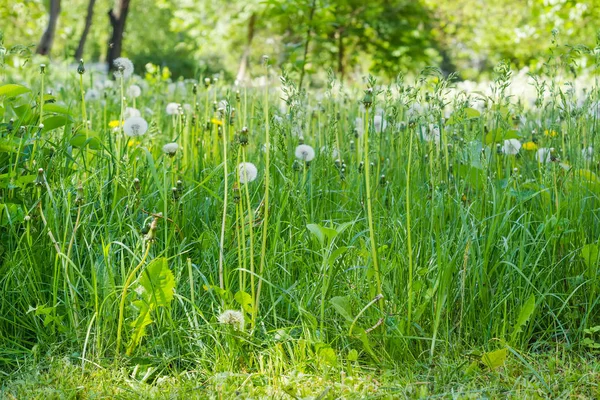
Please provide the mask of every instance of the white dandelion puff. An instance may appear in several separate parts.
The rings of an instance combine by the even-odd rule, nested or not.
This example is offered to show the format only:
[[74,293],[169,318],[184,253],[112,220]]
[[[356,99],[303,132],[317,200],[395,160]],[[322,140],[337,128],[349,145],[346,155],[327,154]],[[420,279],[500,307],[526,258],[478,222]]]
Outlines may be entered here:
[[303,131],[301,127],[297,125],[296,125],[292,127],[292,135],[295,137],[299,137],[297,138],[303,137]]
[[502,152],[505,154],[512,155],[516,155],[519,151],[521,147],[521,144],[519,140],[515,139],[509,139],[504,141],[504,143],[502,147]]
[[355,120],[355,133],[361,138],[364,133],[364,123],[362,118],[358,117]]
[[588,146],[588,147],[582,149],[582,156],[585,161],[592,161],[593,155],[593,148],[592,146]]
[[251,182],[255,180],[257,176],[258,171],[256,166],[252,163],[247,162],[243,162],[238,165],[238,174],[240,182],[243,184]]
[[221,109],[226,110],[229,105],[228,101],[226,100],[221,100],[218,104],[218,108]]
[[143,135],[148,130],[148,124],[146,120],[142,117],[134,116],[126,119],[123,125],[123,129],[126,134],[131,137],[135,137]]
[[123,114],[123,118],[126,119],[132,117],[141,117],[141,113],[138,109],[131,107],[126,107]]
[[235,310],[226,310],[218,316],[218,322],[222,324],[231,326],[234,330],[239,331],[243,331],[245,323],[244,316],[242,312]]
[[330,148],[326,146],[322,146],[319,153],[329,156],[335,160],[339,158],[339,153],[338,149],[334,148]]
[[179,148],[179,146],[177,143],[173,142],[171,143],[165,144],[162,149],[164,153],[171,157],[172,157],[175,155]]
[[539,163],[547,163],[551,162],[551,157],[552,149],[548,148],[539,148],[536,153],[536,158]]
[[127,89],[127,95],[132,98],[136,98],[140,96],[142,92],[141,87],[137,85],[133,84]]
[[134,71],[134,67],[132,62],[128,58],[120,57],[115,59],[113,63],[115,69],[114,73],[115,77],[119,78],[121,77],[125,79],[130,77]]
[[177,115],[179,112],[179,104],[172,102],[170,103],[168,103],[166,107],[166,113],[169,115]]
[[429,124],[429,126],[421,125],[420,128],[420,132],[422,139],[426,141],[427,142],[434,142],[437,146],[438,144],[439,146],[440,142],[441,135],[439,127],[436,126],[432,124]]
[[313,160],[315,156],[315,152],[313,148],[311,146],[304,144],[300,144],[302,145],[297,146],[295,150],[295,155],[297,159],[307,162],[309,162]]
[[99,100],[101,97],[100,93],[97,90],[93,89],[89,89],[85,94],[85,101],[89,102],[93,102]]
[[386,129],[387,125],[386,121],[381,115],[377,114],[378,115],[375,115],[373,120],[375,131],[379,133]]

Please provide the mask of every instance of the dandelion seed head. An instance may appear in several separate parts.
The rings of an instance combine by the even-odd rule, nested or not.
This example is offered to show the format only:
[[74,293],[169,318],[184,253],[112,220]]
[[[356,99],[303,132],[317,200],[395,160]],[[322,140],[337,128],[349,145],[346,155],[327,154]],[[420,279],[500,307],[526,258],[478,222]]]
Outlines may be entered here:
[[539,163],[547,163],[551,162],[551,154],[553,149],[547,148],[539,148],[536,153],[536,158]]
[[251,182],[255,180],[257,176],[258,171],[256,167],[253,163],[246,162],[238,164],[238,174],[240,182],[243,184]]
[[93,102],[99,100],[101,97],[100,93],[96,90],[94,89],[90,89],[86,91],[85,96],[85,101],[88,102]]
[[302,145],[297,146],[295,150],[295,155],[297,159],[307,162],[309,162],[313,160],[315,156],[315,152],[313,148],[311,146],[304,144],[300,144]]
[[505,140],[502,146],[502,153],[510,155],[517,155],[521,147],[521,144],[519,140],[515,139],[507,139],[509,140]]
[[131,107],[126,107],[123,114],[123,118],[126,119],[132,117],[141,117],[141,113],[138,109]]
[[127,95],[131,97],[132,98],[136,98],[140,96],[142,92],[141,87],[137,85],[133,84],[127,89]]
[[362,118],[358,117],[355,120],[355,132],[358,137],[362,137],[362,136],[364,133],[364,123]]
[[582,157],[583,157],[585,161],[591,161],[593,157],[593,147],[591,146],[589,146],[582,149]]
[[175,155],[179,148],[179,146],[177,143],[173,142],[171,143],[165,144],[162,149],[164,153],[172,157]]
[[420,128],[420,132],[423,139],[424,140],[428,142],[434,142],[437,146],[438,144],[439,146],[440,142],[441,135],[439,127],[436,126],[432,124],[429,124],[429,126],[422,125]]
[[168,103],[166,107],[166,113],[169,115],[175,115],[179,113],[179,105],[178,103],[170,102],[172,103]]
[[133,74],[134,70],[134,66],[132,62],[128,58],[122,57],[118,57],[120,58],[115,59],[113,63],[114,67],[115,67],[114,76],[118,78],[122,78],[124,79],[128,78]]
[[241,311],[233,310],[227,310],[223,312],[218,316],[218,322],[222,324],[231,326],[234,330],[239,331],[243,331],[245,323],[244,316]]
[[374,116],[374,120],[373,120],[375,131],[379,133],[386,129],[387,125],[387,123],[380,114],[378,114]]
[[131,137],[135,137],[143,135],[147,131],[148,127],[148,123],[145,119],[141,117],[135,116],[136,117],[131,117],[125,120],[123,127],[125,134]]

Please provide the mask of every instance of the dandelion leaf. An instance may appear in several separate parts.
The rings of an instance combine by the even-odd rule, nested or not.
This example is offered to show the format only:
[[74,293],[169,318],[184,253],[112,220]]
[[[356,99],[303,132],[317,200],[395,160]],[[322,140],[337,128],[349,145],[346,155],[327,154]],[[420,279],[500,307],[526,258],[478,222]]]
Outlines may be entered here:
[[347,296],[337,296],[330,299],[330,302],[336,311],[350,323],[353,321],[352,312],[350,301],[350,298]]
[[503,366],[508,356],[508,348],[503,348],[501,349],[490,352],[484,353],[481,359],[484,365],[486,365],[489,369],[493,370]]
[[167,259],[163,257],[154,260],[146,267],[139,280],[140,285],[144,288],[144,293],[149,303],[154,305],[155,307],[164,306],[168,306],[172,300],[174,295],[175,279],[173,274],[168,267]]
[[127,355],[131,355],[136,346],[140,343],[141,339],[145,336],[146,331],[146,327],[153,322],[150,315],[151,310],[152,306],[142,300],[139,300],[132,303],[139,311],[138,317],[131,323],[133,330],[128,347],[126,353]]
[[318,240],[322,247],[324,245],[325,235],[323,231],[323,227],[317,224],[309,224],[308,223],[307,228]]
[[28,88],[24,86],[16,84],[6,84],[1,86],[0,87],[0,96],[13,97],[19,96],[20,95],[32,91]]
[[505,140],[512,139],[519,139],[518,131],[514,130],[503,130],[499,128],[492,130],[486,134],[484,141],[487,145],[494,143],[500,143]]
[[599,249],[597,245],[592,243],[593,244],[588,244],[583,247],[580,253],[585,263],[588,268],[592,268],[598,263],[599,257]]
[[251,314],[253,310],[252,303],[252,299],[251,295],[246,292],[242,291],[238,291],[234,296],[234,300],[239,304],[245,312]]
[[322,365],[326,365],[334,367],[337,366],[337,357],[335,351],[330,347],[323,347],[319,349],[318,354],[318,358],[319,360]]
[[521,333],[523,328],[527,323],[535,310],[536,303],[535,302],[535,296],[532,294],[528,299],[522,306],[515,325],[510,339],[514,342],[517,337],[519,333]]

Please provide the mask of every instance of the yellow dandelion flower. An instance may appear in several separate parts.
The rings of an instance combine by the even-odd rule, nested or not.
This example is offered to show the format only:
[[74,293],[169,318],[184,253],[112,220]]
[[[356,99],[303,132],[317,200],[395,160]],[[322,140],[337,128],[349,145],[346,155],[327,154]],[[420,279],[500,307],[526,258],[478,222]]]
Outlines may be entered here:
[[219,120],[215,118],[212,118],[211,121],[211,123],[218,125],[223,125],[223,121]]
[[559,134],[554,130],[545,130],[544,133],[545,136],[554,137],[555,137]]
[[527,142],[523,143],[522,148],[525,150],[534,151],[538,149],[538,148],[537,144],[532,141]]
[[114,128],[118,128],[119,126],[123,125],[123,121],[115,120],[113,120],[109,122],[109,128],[114,129]]

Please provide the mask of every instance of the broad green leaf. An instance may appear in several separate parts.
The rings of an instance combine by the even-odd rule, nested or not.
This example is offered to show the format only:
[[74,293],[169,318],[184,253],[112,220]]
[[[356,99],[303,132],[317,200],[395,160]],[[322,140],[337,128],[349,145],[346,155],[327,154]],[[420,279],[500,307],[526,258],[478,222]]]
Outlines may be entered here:
[[349,248],[344,246],[342,246],[333,251],[329,257],[328,261],[329,265],[333,265],[338,258],[346,252]]
[[83,147],[87,140],[87,138],[85,134],[75,134],[69,141],[69,143],[74,147]]
[[599,258],[599,249],[597,245],[592,243],[593,244],[588,244],[583,247],[581,251],[581,255],[585,263],[588,268],[593,268],[597,265]]
[[534,293],[528,299],[522,306],[511,336],[511,340],[514,342],[520,332],[522,332],[522,329],[529,320],[535,309],[536,303]]
[[480,371],[479,364],[477,361],[474,361],[470,363],[470,365],[466,368],[465,373],[465,375],[469,376],[479,372]]
[[317,224],[309,224],[308,223],[307,228],[318,240],[322,247],[324,244],[325,235],[324,233],[321,226]]
[[37,119],[37,115],[33,115],[32,107],[28,104],[24,104],[19,106],[13,107],[12,108],[16,115],[19,117],[20,125],[29,125],[34,123]]
[[349,361],[354,362],[358,360],[358,354],[357,350],[353,349],[352,349],[348,352],[347,359]]
[[6,226],[22,222],[24,221],[25,213],[21,205],[16,204],[12,203],[8,203],[4,204],[0,203],[0,226]]
[[0,152],[9,152],[13,153],[18,151],[19,145],[19,141],[12,139],[0,139]]
[[139,311],[138,317],[130,324],[133,329],[132,335],[126,352],[127,355],[131,355],[136,346],[140,343],[141,339],[145,336],[146,328],[149,325],[153,322],[151,318],[150,314],[152,306],[141,300],[136,301],[132,303]]
[[464,110],[466,117],[470,119],[475,118],[477,118],[481,116],[481,113],[477,110],[473,108],[469,107],[468,107],[464,109]]
[[486,366],[491,369],[496,369],[500,367],[504,364],[507,359],[508,355],[508,348],[504,348],[490,352],[484,353],[481,359]]
[[324,347],[318,350],[318,357],[321,364],[325,364],[333,367],[337,366],[337,357],[334,350],[330,347]]
[[485,144],[500,143],[506,140],[511,139],[519,139],[518,131],[514,130],[510,130],[494,129],[486,134],[485,139]]
[[338,235],[338,231],[336,229],[325,227],[321,227],[322,230],[324,234],[325,234],[329,241],[330,242]]
[[347,296],[337,296],[330,299],[329,301],[337,312],[349,322],[352,323],[353,321],[352,310],[350,302],[350,298]]
[[452,114],[446,123],[448,125],[455,124],[465,119],[472,119],[480,117],[481,113],[477,110],[471,107],[467,107]]
[[165,257],[161,257],[154,260],[145,268],[139,280],[139,284],[144,288],[144,294],[142,297],[146,299],[148,303],[154,303],[155,307],[162,306],[168,306],[172,300],[174,295],[175,281],[174,275],[168,267],[167,259]]
[[43,122],[44,128],[43,126],[42,132],[46,132],[65,126],[66,124],[72,120],[70,116],[66,116],[62,115],[63,116],[52,116],[44,119]]
[[251,295],[243,291],[238,291],[234,296],[234,300],[242,307],[244,311],[250,314],[252,314],[253,310],[253,303]]
[[7,85],[0,86],[0,96],[13,97],[19,96],[20,95],[32,91],[28,88],[24,86],[16,84],[5,84]]
[[63,106],[57,104],[51,103],[49,104],[45,104],[43,110],[45,112],[49,112],[68,115],[68,116],[72,116],[70,110]]

